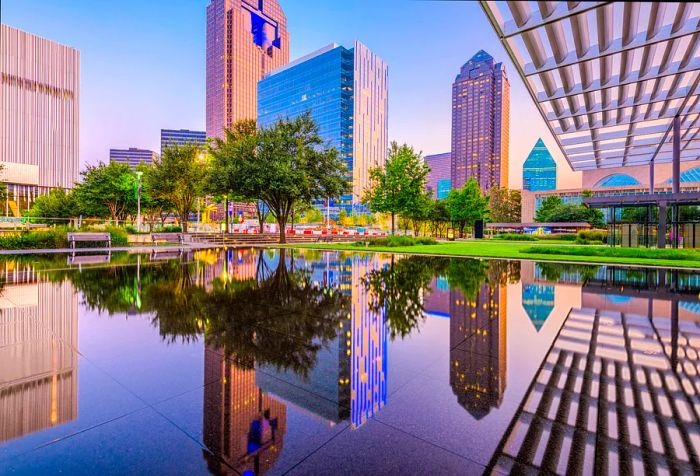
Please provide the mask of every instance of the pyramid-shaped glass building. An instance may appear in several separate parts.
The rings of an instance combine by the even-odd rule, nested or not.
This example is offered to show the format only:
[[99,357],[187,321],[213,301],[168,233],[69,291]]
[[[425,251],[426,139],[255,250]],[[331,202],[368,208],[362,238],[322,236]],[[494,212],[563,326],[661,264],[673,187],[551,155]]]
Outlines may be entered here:
[[556,163],[552,156],[540,137],[536,143],[523,165],[523,189],[530,191],[547,191],[556,189]]

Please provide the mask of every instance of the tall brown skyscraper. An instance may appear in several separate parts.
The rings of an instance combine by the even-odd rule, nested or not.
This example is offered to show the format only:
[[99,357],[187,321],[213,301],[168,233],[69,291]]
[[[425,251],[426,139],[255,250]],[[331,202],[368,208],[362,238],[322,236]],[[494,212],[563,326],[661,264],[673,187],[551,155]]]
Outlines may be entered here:
[[463,65],[452,86],[452,149],[451,182],[452,188],[460,189],[466,181],[473,177],[479,184],[482,191],[487,192],[494,187],[508,187],[509,121],[509,83],[503,64],[495,62],[489,54],[481,50]]
[[257,83],[267,72],[289,63],[289,36],[286,26],[286,18],[277,0],[212,0],[207,9],[206,68],[206,131],[208,137],[222,137],[224,129],[241,119],[255,119],[257,115]]

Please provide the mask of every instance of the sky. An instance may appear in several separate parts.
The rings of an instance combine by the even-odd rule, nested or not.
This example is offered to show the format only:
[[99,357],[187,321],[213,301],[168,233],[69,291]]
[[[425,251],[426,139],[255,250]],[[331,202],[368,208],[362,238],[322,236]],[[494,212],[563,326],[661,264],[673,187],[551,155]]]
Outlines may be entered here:
[[[0,22],[76,48],[81,52],[80,155],[81,165],[109,160],[109,148],[137,147],[159,151],[161,128],[205,130],[205,21],[207,0],[0,0]],[[482,10],[477,2],[409,0],[279,0],[287,18],[291,61],[333,42],[348,46],[357,38],[382,57],[389,66],[389,139],[410,144],[425,155],[449,151],[451,130],[451,85],[461,66],[481,48],[505,64],[511,85],[509,187],[521,188],[522,164],[538,138],[542,137],[558,164],[558,188],[580,187],[580,174],[572,171],[557,146]]]

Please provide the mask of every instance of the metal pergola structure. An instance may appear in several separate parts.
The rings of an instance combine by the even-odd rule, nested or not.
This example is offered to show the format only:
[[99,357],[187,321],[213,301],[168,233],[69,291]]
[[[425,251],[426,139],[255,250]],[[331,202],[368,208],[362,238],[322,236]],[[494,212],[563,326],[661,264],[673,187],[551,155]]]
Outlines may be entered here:
[[634,165],[649,165],[650,194],[654,194],[654,164],[672,162],[673,193],[680,193],[680,162],[700,159],[700,4],[691,2],[527,1],[480,1],[481,5],[547,125],[573,170],[578,171]]

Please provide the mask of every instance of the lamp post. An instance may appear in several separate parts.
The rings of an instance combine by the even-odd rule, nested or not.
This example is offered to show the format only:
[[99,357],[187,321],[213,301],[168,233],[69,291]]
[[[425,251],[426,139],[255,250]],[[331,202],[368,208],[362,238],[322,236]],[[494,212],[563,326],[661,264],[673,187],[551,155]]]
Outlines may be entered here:
[[136,172],[137,180],[137,220],[136,218],[137,226],[137,230],[141,232],[141,203],[140,205],[141,199],[141,177],[144,172],[138,171]]

